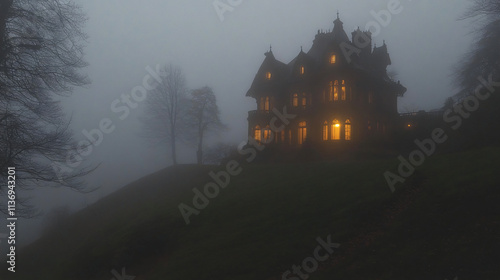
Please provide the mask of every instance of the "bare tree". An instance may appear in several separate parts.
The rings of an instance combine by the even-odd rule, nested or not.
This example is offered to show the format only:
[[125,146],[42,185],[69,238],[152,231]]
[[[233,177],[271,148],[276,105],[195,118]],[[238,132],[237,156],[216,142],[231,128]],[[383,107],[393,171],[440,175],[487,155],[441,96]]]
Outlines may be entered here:
[[471,49],[462,59],[456,69],[456,82],[460,87],[460,91],[453,97],[454,103],[461,103],[470,96],[476,94],[475,90],[480,88],[481,85],[486,86],[488,91],[495,91],[495,93],[490,95],[486,102],[481,102],[479,109],[469,118],[465,121],[462,128],[460,129],[464,143],[469,146],[473,145],[496,144],[500,144],[500,126],[497,121],[500,117],[500,99],[497,93],[500,89],[498,85],[500,78],[500,0],[471,0],[472,4],[471,8],[465,13],[462,19],[472,19],[475,24],[475,31],[476,36]]
[[144,136],[160,144],[168,144],[170,148],[173,164],[177,165],[177,157],[176,150],[178,141],[184,140],[184,136],[187,128],[185,117],[189,103],[188,102],[186,84],[185,78],[180,67],[171,64],[162,67],[162,82],[157,85],[149,94],[145,102],[145,114],[141,120],[143,124]]
[[215,95],[210,87],[206,86],[202,88],[191,91],[191,107],[189,111],[189,115],[191,122],[196,130],[197,150],[197,164],[203,164],[203,144],[204,138],[208,132],[215,131],[219,131],[225,128],[220,119],[220,113],[217,104]]
[[[15,167],[17,172],[16,183],[17,187],[52,186],[64,186],[83,191],[85,186],[80,178],[90,170],[78,169],[68,173],[62,178],[57,169],[53,167],[55,163],[66,164],[68,154],[75,146],[68,128],[69,121],[64,121],[64,116],[57,100],[57,95],[65,96],[71,94],[73,87],[86,85],[90,80],[78,71],[87,65],[83,58],[83,49],[86,37],[82,27],[86,19],[81,9],[70,1],[52,0],[0,0],[0,180],[0,195],[5,195],[7,185],[6,172],[8,167]],[[28,213],[30,208],[23,209]]]
[[475,19],[479,26],[476,32],[477,36],[472,49],[465,56],[460,62],[456,72],[456,80],[461,86],[463,90],[472,91],[477,87],[478,82],[477,78],[482,76],[486,78],[491,75],[498,78],[500,74],[500,42],[500,0],[472,0],[473,5],[461,19]]

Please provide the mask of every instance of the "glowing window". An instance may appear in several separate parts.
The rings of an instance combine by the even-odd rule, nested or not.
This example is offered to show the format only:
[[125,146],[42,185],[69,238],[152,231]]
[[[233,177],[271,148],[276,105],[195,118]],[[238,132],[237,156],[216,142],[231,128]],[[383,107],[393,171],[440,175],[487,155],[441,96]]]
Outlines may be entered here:
[[292,143],[292,132],[290,129],[288,135],[289,142],[290,146]]
[[326,120],[323,125],[323,140],[326,141],[328,140],[328,124]]
[[302,66],[300,68],[300,73],[302,76],[305,72],[305,68],[306,67]]
[[265,143],[269,143],[271,138],[271,131],[269,127],[270,126],[265,126],[267,127],[263,129],[263,139]]
[[298,142],[299,144],[303,144],[304,143],[307,136],[307,131],[306,122],[304,121],[299,123],[298,136]]
[[270,99],[271,98],[267,97],[265,99],[264,109],[265,111],[269,111],[270,107]]
[[301,104],[304,108],[307,104],[307,96],[304,92],[302,95],[302,99],[300,100],[302,100]]
[[347,121],[346,119],[345,126],[345,140],[351,140],[351,123],[349,119]]
[[285,141],[285,131],[283,131],[285,130],[281,131],[280,135],[281,133],[281,142],[284,143]]
[[334,140],[340,140],[340,125],[339,121],[335,119],[335,120],[332,121],[331,130],[331,139]]
[[264,97],[261,97],[260,100],[259,106],[259,110],[264,110],[265,101]]
[[340,82],[336,81],[334,83],[334,95],[333,97],[334,101],[338,101],[339,99],[338,93],[339,91],[339,83]]
[[292,102],[293,107],[298,107],[298,103],[299,103],[298,99],[298,95],[296,92],[294,95],[293,93]]
[[341,95],[341,100],[345,101],[346,99],[346,91],[345,80],[342,80]]
[[272,76],[271,72],[266,72],[266,79],[269,80],[273,77]]
[[261,142],[262,138],[261,137],[261,130],[260,126],[257,125],[254,129],[254,138],[257,142]]
[[336,62],[336,54],[335,56],[334,54],[330,56],[330,64],[335,64]]

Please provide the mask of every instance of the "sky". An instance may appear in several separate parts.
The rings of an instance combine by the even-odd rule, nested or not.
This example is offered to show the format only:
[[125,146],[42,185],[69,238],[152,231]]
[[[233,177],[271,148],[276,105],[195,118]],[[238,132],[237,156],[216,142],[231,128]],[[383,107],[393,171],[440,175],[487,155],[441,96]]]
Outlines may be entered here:
[[[110,119],[115,127],[114,131],[103,136],[103,140],[86,159],[86,164],[100,164],[99,168],[86,178],[90,186],[101,186],[98,191],[85,195],[62,189],[49,190],[45,189],[32,193],[33,201],[41,210],[48,211],[55,206],[66,205],[75,210],[92,203],[127,183],[167,166],[171,163],[165,147],[150,145],[141,135],[141,125],[137,118],[144,112],[140,103],[123,121],[111,109],[111,104],[123,94],[129,94],[133,88],[140,85],[147,74],[146,68],[171,63],[181,66],[190,89],[206,86],[212,87],[217,98],[222,119],[231,129],[211,140],[237,144],[247,139],[247,111],[256,109],[256,103],[245,95],[271,44],[275,58],[287,64],[299,53],[301,46],[307,53],[318,30],[331,30],[338,11],[348,35],[358,27],[366,29],[367,24],[376,20],[375,14],[388,10],[388,4],[396,0],[293,0],[219,0],[145,0],[82,0],[77,2],[89,18],[85,29],[89,37],[86,49],[86,56],[89,66],[83,70],[93,82],[89,86],[75,89],[73,96],[63,99],[65,110],[71,118],[75,139],[85,139],[82,131],[95,129],[103,119]],[[469,6],[469,1],[461,0],[401,0],[397,14],[393,14],[372,39],[379,46],[385,39],[392,62],[389,71],[398,73],[396,77],[408,90],[398,103],[399,112],[435,109],[441,107],[446,99],[457,91],[453,84],[452,75],[461,58],[470,48],[474,38],[474,29],[470,20],[457,21]],[[27,221],[20,226],[18,237],[25,243],[32,240],[43,219]],[[180,153],[181,163],[194,163],[195,150],[186,146]],[[226,11],[217,13],[216,4]]]

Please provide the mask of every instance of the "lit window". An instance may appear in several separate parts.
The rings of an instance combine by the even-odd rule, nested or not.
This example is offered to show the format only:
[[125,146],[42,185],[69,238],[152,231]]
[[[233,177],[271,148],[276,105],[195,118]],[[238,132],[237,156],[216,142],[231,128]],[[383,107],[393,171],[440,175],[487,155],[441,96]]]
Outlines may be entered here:
[[291,146],[292,142],[292,132],[290,128],[288,135],[289,143]]
[[302,66],[300,68],[300,73],[302,76],[305,72],[305,68],[306,67]]
[[262,138],[261,137],[261,130],[260,126],[257,125],[254,129],[254,138],[257,142],[261,142]]
[[335,64],[336,62],[336,54],[335,56],[334,54],[330,56],[330,64]]
[[266,79],[269,80],[273,77],[272,76],[271,72],[267,72],[266,75]]
[[342,80],[341,95],[341,100],[345,101],[346,99],[346,91],[345,80]]
[[265,126],[267,127],[263,129],[263,139],[265,143],[269,143],[271,138],[271,131],[269,127],[270,126]]
[[281,131],[280,135],[281,133],[281,142],[284,143],[285,141],[285,131],[283,131],[285,130]]
[[307,104],[307,96],[304,92],[302,95],[302,100],[301,104],[304,108]]
[[264,109],[265,111],[269,111],[270,109],[270,99],[271,98],[267,97],[265,99]]
[[336,80],[334,83],[334,95],[333,97],[334,101],[338,101],[339,95],[338,97],[339,87],[339,82]]
[[298,107],[299,102],[298,99],[298,95],[296,92],[294,95],[293,93],[292,103],[293,107]]
[[334,140],[340,140],[340,124],[338,120],[333,120],[331,127],[331,139]]
[[346,119],[345,126],[345,140],[351,140],[351,123],[349,119],[347,121]]
[[262,97],[261,96],[259,106],[259,110],[264,110],[265,104],[265,99],[266,98]]
[[307,136],[307,131],[306,122],[304,121],[299,123],[298,136],[298,142],[299,144],[303,144],[304,143]]
[[326,141],[328,140],[328,124],[326,120],[323,125],[323,140]]

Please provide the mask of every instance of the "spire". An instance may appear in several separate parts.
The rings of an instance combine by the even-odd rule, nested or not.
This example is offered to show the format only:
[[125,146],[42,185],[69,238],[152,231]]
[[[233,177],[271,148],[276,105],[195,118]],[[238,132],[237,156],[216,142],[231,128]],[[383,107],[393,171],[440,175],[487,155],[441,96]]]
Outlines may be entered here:
[[269,53],[270,51],[272,54],[272,45],[270,45]]
[[337,12],[337,18],[334,22],[334,27],[332,31],[334,37],[333,38],[339,42],[345,42],[349,41],[349,39],[343,28],[343,23],[340,19],[340,15],[338,11]]

